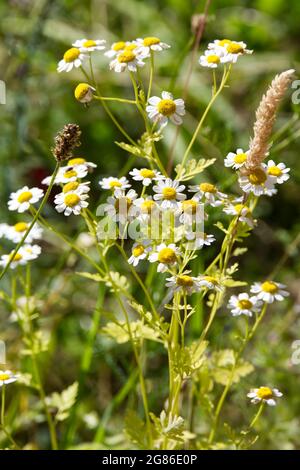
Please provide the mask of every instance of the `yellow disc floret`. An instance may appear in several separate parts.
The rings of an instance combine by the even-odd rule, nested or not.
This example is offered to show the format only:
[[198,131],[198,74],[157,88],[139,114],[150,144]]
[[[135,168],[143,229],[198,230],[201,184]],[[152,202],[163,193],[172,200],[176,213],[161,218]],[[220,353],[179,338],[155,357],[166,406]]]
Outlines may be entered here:
[[133,247],[132,253],[134,257],[138,257],[142,255],[144,253],[145,249],[143,245],[137,245],[134,249]]
[[74,207],[80,202],[80,198],[79,195],[75,194],[71,193],[73,194],[67,194],[64,199],[65,205],[68,207]]
[[239,308],[245,310],[243,309],[247,310],[251,309],[253,306],[252,302],[251,301],[247,299],[242,299],[244,300],[239,300],[238,302],[238,306]]
[[267,177],[263,169],[259,168],[255,168],[249,175],[249,181],[254,185],[264,185],[264,184],[267,179]]
[[30,200],[32,197],[32,192],[30,191],[25,191],[21,193],[18,197],[18,202],[22,203],[30,201]]
[[175,262],[176,260],[176,254],[174,250],[170,248],[166,247],[166,248],[161,249],[158,255],[158,260],[160,263],[167,264],[171,264]]
[[162,191],[163,198],[167,200],[174,200],[176,197],[176,190],[172,187],[164,187]]
[[220,57],[218,55],[212,54],[207,56],[207,61],[208,63],[212,63],[216,64],[220,63]]
[[74,91],[74,95],[77,100],[80,101],[82,101],[89,93],[91,96],[91,100],[92,98],[91,88],[89,84],[85,83],[81,83],[77,85]]
[[274,282],[270,281],[265,281],[262,285],[261,287],[263,291],[271,294],[275,294],[278,290],[278,287]]
[[77,172],[74,170],[69,170],[64,173],[64,177],[67,179],[69,179],[73,177],[77,177]]
[[244,163],[247,159],[247,154],[243,153],[238,153],[240,154],[236,154],[233,160],[234,160],[235,163],[240,164]]
[[279,167],[275,166],[270,166],[272,167],[269,167],[267,171],[269,175],[273,176],[278,177],[282,175],[282,171]]
[[200,190],[205,193],[216,193],[217,189],[213,184],[207,183],[201,183],[199,186]]
[[123,52],[118,55],[118,61],[121,63],[128,63],[134,61],[134,60],[136,57],[134,53],[130,50],[124,50]]
[[25,232],[27,230],[28,226],[28,224],[24,222],[19,222],[14,225],[14,230],[17,232]]
[[113,181],[109,182],[109,185],[111,189],[118,188],[118,187],[122,187],[122,183],[121,183],[118,181]]
[[174,101],[170,99],[162,99],[158,104],[158,112],[164,116],[169,116],[175,113],[176,109],[176,105]]
[[77,48],[73,47],[73,48],[68,49],[64,54],[63,58],[66,63],[70,63],[74,61],[78,58],[80,54],[80,50]]
[[0,381],[4,381],[10,379],[10,375],[6,373],[0,373]]
[[78,165],[86,163],[86,160],[84,158],[78,157],[77,158],[73,158],[68,161],[68,165],[71,166]]
[[17,262],[21,260],[22,260],[23,256],[19,253],[16,253],[14,256],[13,252],[10,256],[10,259],[12,259],[12,261],[17,261]]
[[182,201],[181,205],[184,212],[190,212],[193,214],[196,212],[198,204],[197,201],[190,199],[192,200],[188,200]]
[[79,186],[79,183],[76,181],[72,182],[70,182],[64,185],[63,189],[63,193],[68,193],[68,192],[76,190]]
[[117,52],[124,49],[126,47],[126,43],[123,41],[118,41],[120,42],[116,42],[112,47],[113,50]]
[[148,47],[152,47],[150,46],[158,44],[160,43],[160,39],[156,37],[147,37],[145,38],[144,38],[143,42],[144,46]]
[[273,397],[273,393],[271,389],[268,387],[260,387],[257,391],[257,396],[261,399],[269,399]]
[[154,171],[149,169],[144,168],[140,170],[140,175],[144,178],[148,178],[152,179],[155,175],[155,172]]
[[194,282],[192,278],[193,277],[191,277],[187,275],[178,275],[176,279],[176,283],[178,286],[185,287],[193,287]]
[[87,40],[83,43],[83,47],[88,48],[95,47],[97,45],[95,41],[93,40]]
[[153,208],[156,205],[154,201],[150,200],[146,200],[141,204],[141,208],[144,213],[150,213]]
[[231,43],[227,45],[227,51],[230,53],[234,54],[243,53],[244,51],[244,47],[239,44],[232,42]]

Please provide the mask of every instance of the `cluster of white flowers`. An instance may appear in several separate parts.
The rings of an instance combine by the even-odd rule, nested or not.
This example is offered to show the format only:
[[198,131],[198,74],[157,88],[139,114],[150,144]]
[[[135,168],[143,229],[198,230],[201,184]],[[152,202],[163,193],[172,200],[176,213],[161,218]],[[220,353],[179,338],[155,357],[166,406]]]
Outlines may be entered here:
[[220,64],[236,63],[238,59],[241,55],[247,54],[251,54],[253,52],[247,49],[247,45],[243,42],[239,42],[226,39],[216,40],[208,44],[208,49],[200,57],[199,62],[201,66],[212,68],[217,68]]

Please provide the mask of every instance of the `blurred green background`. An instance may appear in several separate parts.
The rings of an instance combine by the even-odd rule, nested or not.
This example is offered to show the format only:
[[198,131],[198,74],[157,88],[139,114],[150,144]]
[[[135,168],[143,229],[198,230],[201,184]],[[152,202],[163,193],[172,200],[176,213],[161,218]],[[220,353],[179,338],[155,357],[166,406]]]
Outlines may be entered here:
[[[79,71],[57,74],[57,63],[73,41],[80,38],[106,38],[108,45],[115,41],[155,35],[173,47],[158,56],[154,87],[155,95],[164,90],[173,91],[176,97],[180,97],[185,79],[193,36],[191,22],[193,15],[203,13],[204,1],[176,0],[77,1],[8,0],[0,3],[1,30],[0,59],[0,78],[6,82],[8,103],[0,106],[0,200],[1,222],[14,222],[17,215],[8,213],[6,202],[10,193],[25,184],[38,185],[41,179],[52,171],[54,163],[50,150],[54,136],[65,123],[76,122],[82,127],[82,146],[78,154],[99,164],[92,182],[96,202],[98,198],[98,181],[101,176],[118,175],[128,160],[128,155],[113,143],[123,139],[97,103],[85,108],[74,99],[73,90],[82,77]],[[242,416],[249,413],[245,408],[245,395],[248,388],[264,380],[283,390],[285,397],[278,410],[268,413],[268,419],[262,425],[264,438],[256,445],[261,448],[299,448],[300,380],[300,365],[291,364],[292,342],[300,337],[299,252],[293,241],[299,232],[300,197],[299,192],[300,171],[299,146],[300,126],[298,119],[300,104],[292,104],[290,91],[280,111],[275,130],[272,157],[277,161],[284,161],[291,169],[291,178],[272,199],[263,198],[255,214],[263,219],[247,242],[251,255],[246,256],[241,265],[241,277],[250,281],[262,279],[270,273],[280,258],[284,261],[278,280],[287,283],[292,296],[288,312],[279,305],[261,330],[249,357],[258,368],[245,382],[226,409],[229,422],[239,423]],[[299,31],[300,2],[296,0],[258,0],[254,1],[212,0],[200,50],[204,50],[207,43],[216,38],[243,40],[254,53],[239,60],[230,79],[230,84],[215,105],[192,152],[193,157],[217,158],[217,163],[206,172],[224,191],[233,185],[232,173],[224,169],[223,160],[227,153],[239,147],[247,148],[257,106],[263,93],[275,74],[289,68],[300,70]],[[50,256],[39,259],[39,271],[34,275],[43,300],[51,292],[43,308],[43,326],[51,331],[57,328],[52,347],[52,353],[48,363],[47,385],[50,390],[62,388],[75,380],[83,340],[89,327],[90,314],[94,306],[95,286],[78,279],[69,282],[72,265],[65,266],[62,275],[57,274],[59,243],[52,240],[46,247]],[[130,367],[123,356],[125,350],[100,338],[96,346],[92,370],[86,382],[86,402],[82,406],[82,415],[95,407],[99,417],[111,402],[111,398],[124,382]],[[195,64],[186,100],[187,113],[175,149],[177,163],[210,96],[211,74]],[[95,53],[96,73],[103,95],[133,97],[128,75],[109,72],[108,61],[101,53]],[[130,106],[111,105],[114,111],[131,135],[137,139],[143,130],[142,122]],[[224,348],[233,332],[226,330],[225,312],[214,332],[214,344]],[[72,234],[78,230],[78,219],[69,218],[67,228],[64,218],[48,206],[47,211],[60,227]],[[148,352],[154,361],[150,366],[151,386],[160,379],[160,362],[155,349]],[[164,141],[158,145],[163,161],[173,140],[174,126],[167,126]],[[151,406],[161,406],[167,376],[162,372],[163,379],[156,392],[159,397]],[[12,326],[4,336],[13,346],[18,336]],[[83,439],[91,439],[92,431],[82,425]],[[111,435],[118,424],[117,419],[109,423]],[[202,324],[194,324],[195,335]],[[3,326],[8,313],[2,312]],[[85,302],[87,288],[91,299]]]

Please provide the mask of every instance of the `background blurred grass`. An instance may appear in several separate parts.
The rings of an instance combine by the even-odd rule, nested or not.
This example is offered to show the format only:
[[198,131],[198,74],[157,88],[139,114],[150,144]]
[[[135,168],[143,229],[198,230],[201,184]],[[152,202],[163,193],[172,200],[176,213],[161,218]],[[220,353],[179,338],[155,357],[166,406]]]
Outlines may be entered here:
[[[57,74],[56,66],[63,53],[75,39],[83,37],[105,38],[108,43],[122,39],[128,40],[154,34],[173,47],[159,56],[155,85],[155,92],[172,89],[178,98],[181,94],[190,57],[187,52],[192,39],[191,30],[191,15],[203,12],[204,1],[178,0],[157,0],[116,2],[112,0],[77,1],[9,0],[0,4],[1,30],[0,58],[1,76],[7,87],[7,105],[0,105],[0,180],[1,222],[15,222],[15,214],[8,213],[6,203],[10,192],[25,184],[38,185],[43,176],[53,170],[53,160],[49,150],[56,132],[67,122],[77,122],[83,130],[81,154],[99,165],[93,183],[97,200],[97,181],[101,176],[118,174],[127,161],[128,155],[113,143],[123,139],[97,104],[85,109],[73,99],[73,88],[82,79],[79,72]],[[193,150],[193,157],[218,158],[217,163],[207,174],[225,189],[232,185],[231,172],[223,169],[223,158],[228,152],[248,145],[256,107],[269,82],[276,73],[292,67],[299,71],[299,26],[300,2],[280,0],[212,0],[207,24],[200,49],[204,49],[208,41],[221,36],[245,41],[254,54],[243,59],[235,66],[230,84],[216,104]],[[278,409],[269,413],[262,425],[265,438],[257,444],[260,448],[299,448],[299,367],[290,363],[292,341],[300,337],[299,301],[299,250],[294,248],[280,272],[280,279],[290,286],[296,306],[288,312],[278,306],[261,329],[250,356],[258,370],[246,379],[225,410],[231,423],[239,423],[243,415],[249,413],[245,405],[245,393],[250,386],[259,385],[262,380],[283,389],[285,397]],[[59,255],[59,243],[50,237],[45,244],[46,255],[39,260],[34,277],[43,300],[42,323],[44,328],[54,331],[51,352],[46,365],[48,390],[61,389],[75,380],[82,351],[82,343],[90,326],[90,314],[94,307],[95,286],[78,278],[71,282],[73,266],[71,258],[66,267]],[[298,233],[300,205],[299,190],[300,171],[298,141],[300,130],[298,119],[300,105],[292,105],[290,96],[281,110],[276,126],[276,131],[287,125],[285,132],[275,141],[272,157],[291,166],[291,178],[274,198],[261,200],[257,213],[262,220],[247,244],[251,253],[242,263],[241,275],[248,280],[261,279],[270,273]],[[81,405],[81,416],[95,408],[100,416],[126,378],[130,369],[129,350],[100,337],[96,345],[92,369],[86,381],[85,398]],[[210,91],[210,74],[196,65],[186,101],[187,113],[175,151],[176,162],[181,160],[182,152],[209,97]],[[132,96],[127,74],[118,75],[109,71],[106,59],[99,53],[96,60],[98,78],[104,95]],[[152,408],[159,407],[164,396],[167,377],[163,368],[165,357],[150,345],[149,388],[156,386]],[[138,138],[142,130],[142,123],[130,108],[113,105],[112,109],[125,124],[130,134]],[[211,339],[215,346],[226,347],[233,337],[224,312],[214,330]],[[75,234],[79,228],[75,217],[69,219],[66,227],[65,219],[48,207],[47,212],[70,233]],[[17,353],[18,331],[12,326],[3,334],[11,346],[9,357]],[[174,126],[166,128],[166,140],[159,146],[164,159],[173,137]],[[108,434],[115,435],[119,414],[109,422]],[[91,439],[91,432],[82,423],[81,438]],[[202,321],[193,323],[193,334],[197,336]],[[6,325],[7,315],[3,310],[0,320]],[[116,258],[114,262],[117,270],[121,263]],[[59,262],[65,267],[58,275]]]

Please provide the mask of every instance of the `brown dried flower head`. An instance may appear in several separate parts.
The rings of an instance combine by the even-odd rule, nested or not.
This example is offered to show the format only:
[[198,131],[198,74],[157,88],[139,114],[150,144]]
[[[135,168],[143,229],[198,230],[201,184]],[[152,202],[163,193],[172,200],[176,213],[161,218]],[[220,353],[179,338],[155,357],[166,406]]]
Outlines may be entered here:
[[52,150],[55,159],[59,162],[72,158],[74,149],[81,145],[80,139],[81,133],[80,127],[76,124],[66,124],[63,129],[59,132],[55,138],[55,146]]

